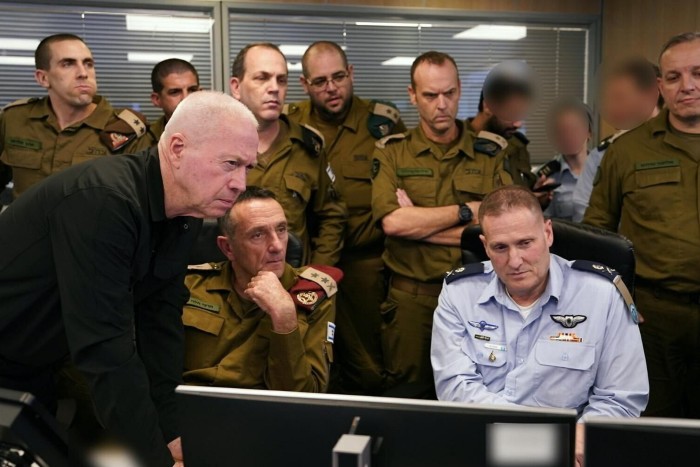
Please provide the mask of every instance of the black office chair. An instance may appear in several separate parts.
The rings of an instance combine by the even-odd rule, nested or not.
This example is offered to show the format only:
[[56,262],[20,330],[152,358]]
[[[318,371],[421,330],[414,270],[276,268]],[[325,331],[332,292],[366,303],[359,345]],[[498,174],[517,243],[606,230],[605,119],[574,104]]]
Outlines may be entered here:
[[[630,293],[634,293],[635,263],[635,257],[632,243],[623,236],[585,224],[580,224],[557,219],[553,219],[554,241],[550,251],[568,260],[585,260],[597,262],[615,269],[621,276]],[[464,230],[461,239],[462,260],[465,264],[489,260],[479,237],[481,230],[481,226],[470,226]]]
[[[190,255],[189,264],[200,264],[210,262],[215,262],[224,261],[227,259],[219,249],[216,243],[216,239],[220,232],[216,219],[204,219],[203,225],[197,240]],[[293,267],[301,267],[304,253],[302,244],[298,237],[293,234],[289,233],[286,257],[286,262]]]

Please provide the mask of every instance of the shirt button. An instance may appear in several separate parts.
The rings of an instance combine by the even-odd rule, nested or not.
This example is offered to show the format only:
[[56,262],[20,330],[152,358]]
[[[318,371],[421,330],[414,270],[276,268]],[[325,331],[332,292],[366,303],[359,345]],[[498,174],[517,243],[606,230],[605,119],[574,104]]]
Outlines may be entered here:
[[184,225],[183,223],[183,228],[184,230],[188,230],[189,226],[186,222]]
[[520,358],[519,357],[518,362],[519,364],[523,364],[524,363],[524,359]]
[[512,396],[513,395],[513,391],[509,389],[506,392],[506,393],[508,396]]

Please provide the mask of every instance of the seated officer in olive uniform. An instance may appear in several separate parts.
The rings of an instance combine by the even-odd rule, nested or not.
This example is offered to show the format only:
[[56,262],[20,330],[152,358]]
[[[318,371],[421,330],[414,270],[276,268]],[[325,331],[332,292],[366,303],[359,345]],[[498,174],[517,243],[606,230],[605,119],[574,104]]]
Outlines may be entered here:
[[[551,220],[545,220],[538,200],[523,187],[511,186],[495,190],[484,199],[479,210],[479,218],[483,231],[481,238],[490,261],[461,267],[447,274],[435,315],[431,353],[437,393],[440,400],[460,402],[577,409],[580,423],[593,416],[620,417],[638,417],[648,401],[649,384],[635,308],[629,292],[614,270],[588,261],[569,261],[548,252],[554,239]],[[583,465],[583,425],[579,424],[577,430],[577,463]]]
[[477,134],[481,131],[488,131],[499,135],[506,139],[508,143],[505,166],[516,184],[532,188],[536,181],[536,177],[531,171],[531,164],[530,155],[527,148],[529,141],[523,133],[518,131],[522,126],[533,105],[534,89],[533,76],[532,72],[524,62],[516,61],[507,61],[495,66],[488,74],[484,82],[479,102],[477,115],[467,120],[467,126]]
[[192,266],[185,280],[191,296],[184,309],[183,320],[185,327],[185,366],[184,381],[189,384],[294,391],[323,392],[327,389],[335,330],[335,295],[342,272],[330,266],[312,266],[295,269],[285,263],[287,240],[287,222],[281,206],[270,191],[251,186],[219,221],[223,235],[217,238],[217,244],[229,261]]
[[346,226],[347,210],[336,194],[331,179],[334,175],[323,154],[323,138],[317,131],[307,125],[291,122],[282,112],[288,84],[287,60],[276,45],[269,43],[259,43],[246,46],[238,54],[233,64],[230,85],[232,95],[251,109],[259,123],[259,142],[257,165],[248,175],[248,185],[262,187],[273,191],[286,214],[289,231],[301,239],[304,249],[304,263],[333,265],[339,260]]
[[190,94],[200,90],[199,76],[194,66],[190,63],[184,60],[176,58],[171,58],[160,62],[154,66],[151,75],[152,92],[151,99],[153,105],[163,110],[163,116],[149,125],[149,134],[154,144],[159,140],[167,123],[178,104]]
[[457,66],[449,55],[432,51],[419,56],[413,63],[409,91],[411,102],[417,107],[420,118],[420,125],[406,134],[387,136],[378,145],[373,163],[373,212],[375,221],[381,225],[387,236],[384,261],[391,274],[388,297],[381,307],[382,325],[382,341],[387,370],[394,383],[414,383],[415,390],[421,392],[421,386],[430,393],[433,386],[429,356],[432,319],[445,272],[461,263],[460,239],[464,227],[472,222],[481,199],[495,187],[513,182],[504,168],[506,141],[499,136],[483,131],[476,137],[456,118],[461,89]]
[[334,42],[318,41],[309,46],[302,58],[303,74],[299,79],[308,97],[307,101],[289,105],[286,112],[292,121],[313,126],[321,132],[325,141],[325,152],[335,177],[334,185],[348,209],[348,220],[339,267],[345,274],[338,295],[338,324],[341,329],[336,344],[337,356],[332,387],[333,391],[352,393],[377,394],[383,392],[385,379],[382,353],[379,338],[379,307],[386,295],[384,267],[381,257],[383,251],[384,237],[379,227],[372,221],[371,204],[371,160],[376,141],[390,134],[405,131],[396,107],[390,102],[362,99],[354,94],[354,69],[342,48]]
[[23,99],[7,105],[0,113],[0,173],[7,172],[6,166],[12,169],[14,184],[13,194],[15,198],[28,188],[52,174],[78,163],[102,156],[120,153],[134,153],[150,146],[150,139],[142,137],[146,134],[147,119],[130,109],[116,110],[102,97],[98,96],[94,60],[90,50],[80,37],[69,34],[57,34],[43,39],[35,51],[35,77],[38,84],[47,89],[48,95],[43,98]]

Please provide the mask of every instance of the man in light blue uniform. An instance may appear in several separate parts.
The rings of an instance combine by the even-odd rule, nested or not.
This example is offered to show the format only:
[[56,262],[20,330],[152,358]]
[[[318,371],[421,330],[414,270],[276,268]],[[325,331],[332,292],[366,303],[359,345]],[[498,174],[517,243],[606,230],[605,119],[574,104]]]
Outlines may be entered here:
[[[431,354],[437,394],[440,400],[480,403],[567,408],[577,409],[581,422],[590,416],[638,417],[647,404],[649,387],[646,367],[635,307],[621,279],[613,283],[617,273],[604,266],[583,261],[570,262],[549,253],[553,238],[551,221],[544,219],[539,203],[533,195],[521,187],[507,186],[495,190],[484,199],[479,210],[479,219],[484,233],[482,240],[491,261],[469,265],[450,272],[446,278],[434,319]],[[577,433],[577,461],[582,462],[583,449],[582,428]]]

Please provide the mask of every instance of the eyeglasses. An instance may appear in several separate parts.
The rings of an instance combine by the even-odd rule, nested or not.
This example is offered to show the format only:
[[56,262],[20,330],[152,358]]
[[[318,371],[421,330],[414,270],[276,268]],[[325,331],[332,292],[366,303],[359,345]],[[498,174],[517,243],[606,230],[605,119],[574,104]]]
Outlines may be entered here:
[[307,84],[316,90],[322,90],[326,88],[331,81],[336,87],[343,84],[350,75],[346,70],[342,72],[338,72],[334,74],[329,78],[323,77],[316,78],[312,80],[306,79]]

